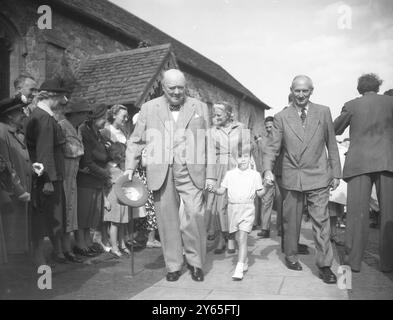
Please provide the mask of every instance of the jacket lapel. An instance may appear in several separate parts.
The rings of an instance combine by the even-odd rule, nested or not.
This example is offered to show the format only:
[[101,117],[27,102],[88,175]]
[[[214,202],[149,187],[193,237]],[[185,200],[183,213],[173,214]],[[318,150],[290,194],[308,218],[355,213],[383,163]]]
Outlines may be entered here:
[[168,105],[165,97],[162,97],[161,101],[158,102],[156,106],[156,112],[164,127],[167,131],[170,131],[169,124],[172,122],[170,121],[174,121],[172,116],[170,113]]
[[310,103],[308,108],[305,132],[305,137],[301,150],[301,154],[304,152],[314,135],[319,124],[319,120],[318,113],[312,103]]
[[10,133],[14,138],[22,147],[24,149],[26,149],[26,145],[23,139],[18,132],[10,127],[8,129]]
[[289,125],[292,130],[301,141],[305,140],[304,139],[304,133],[305,133],[301,123],[301,120],[298,114],[295,106],[290,106],[288,109],[287,121]]
[[195,112],[195,107],[193,103],[187,98],[186,99],[184,106],[181,108],[176,126],[179,128],[186,128],[191,119]]

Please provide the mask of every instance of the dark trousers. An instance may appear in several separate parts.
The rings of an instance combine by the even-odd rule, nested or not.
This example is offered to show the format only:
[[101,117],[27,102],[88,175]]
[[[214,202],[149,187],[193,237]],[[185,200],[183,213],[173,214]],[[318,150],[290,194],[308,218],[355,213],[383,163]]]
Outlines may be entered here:
[[304,213],[304,201],[306,201],[313,226],[314,241],[316,246],[316,263],[318,267],[332,266],[333,252],[330,240],[330,223],[328,209],[329,191],[329,187],[319,189],[301,192],[297,191],[283,189],[283,227],[284,253],[289,260],[293,262],[298,260],[297,255],[301,226],[303,211]]
[[64,194],[63,181],[56,181],[52,183],[55,191],[50,195],[45,195],[42,191],[43,187],[43,183],[34,184],[34,196],[36,197],[34,200],[34,207],[32,215],[32,235],[33,241],[37,241],[41,240],[46,236],[53,237],[64,234],[65,220],[65,198]]
[[347,221],[345,245],[346,247],[347,261],[353,270],[360,270],[365,249],[368,241],[370,200],[371,192],[373,183],[375,183],[376,187],[380,210],[381,221],[379,243],[380,265],[381,271],[393,271],[393,172],[378,172],[361,175],[348,179],[347,204]]

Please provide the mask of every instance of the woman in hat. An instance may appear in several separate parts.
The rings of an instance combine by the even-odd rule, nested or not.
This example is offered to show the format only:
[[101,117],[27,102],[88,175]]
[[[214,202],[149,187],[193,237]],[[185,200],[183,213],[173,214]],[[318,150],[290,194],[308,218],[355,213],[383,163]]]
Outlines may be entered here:
[[30,201],[30,197],[32,173],[32,168],[29,155],[24,142],[24,137],[21,132],[25,116],[23,110],[25,104],[21,102],[20,96],[0,102],[0,155],[1,159],[0,172],[1,177],[0,186],[1,190],[0,217],[0,239],[2,243],[0,245],[0,261],[6,262],[6,252],[16,253],[27,252],[29,248],[28,229],[28,206],[27,202]]
[[56,117],[65,137],[64,151],[65,173],[64,179],[65,201],[66,218],[65,233],[63,236],[63,250],[65,258],[70,261],[80,263],[83,261],[75,256],[71,248],[71,233],[78,231],[77,200],[77,184],[76,180],[79,167],[80,158],[84,153],[84,147],[82,141],[82,137],[78,129],[81,124],[85,121],[90,110],[90,106],[86,100],[81,98],[72,98],[64,108],[58,110]]
[[81,159],[80,164],[80,169],[77,176],[78,199],[77,203],[78,219],[78,230],[76,234],[76,247],[74,247],[74,253],[86,256],[93,256],[101,251],[93,244],[90,228],[96,230],[102,227],[104,207],[104,188],[111,185],[111,177],[109,172],[106,168],[109,159],[105,144],[106,141],[99,131],[104,128],[106,121],[107,107],[103,104],[96,106],[89,112],[87,121],[80,126],[80,130],[84,147],[84,154]]

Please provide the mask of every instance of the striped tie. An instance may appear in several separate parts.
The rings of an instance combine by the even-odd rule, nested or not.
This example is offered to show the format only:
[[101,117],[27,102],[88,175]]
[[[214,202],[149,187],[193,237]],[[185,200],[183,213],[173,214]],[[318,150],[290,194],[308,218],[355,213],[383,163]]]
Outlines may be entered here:
[[302,108],[301,111],[301,115],[300,115],[302,122],[302,124],[303,128],[304,128],[306,124],[306,120],[307,114],[306,116],[305,108]]

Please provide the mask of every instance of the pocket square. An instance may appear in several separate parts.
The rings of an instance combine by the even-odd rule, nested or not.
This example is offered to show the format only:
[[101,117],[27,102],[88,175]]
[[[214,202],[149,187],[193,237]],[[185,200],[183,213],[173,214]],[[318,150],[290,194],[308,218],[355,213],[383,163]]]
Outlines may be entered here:
[[202,117],[198,114],[195,114],[194,116],[194,120],[195,119]]

